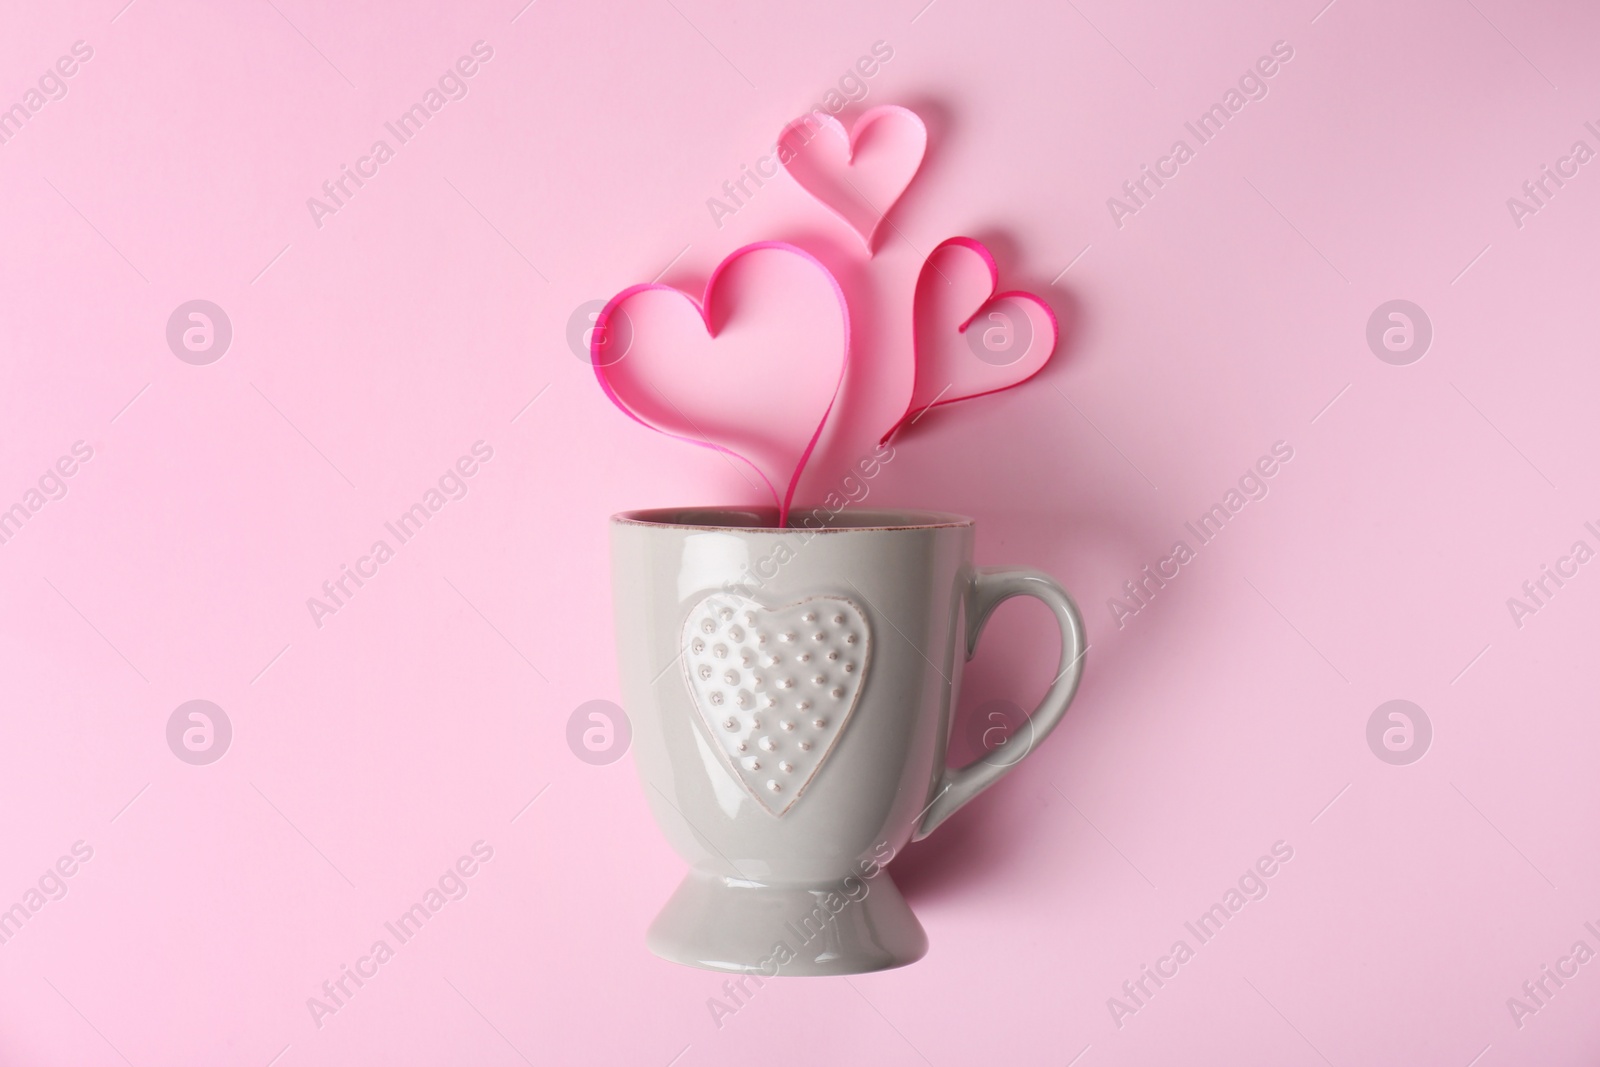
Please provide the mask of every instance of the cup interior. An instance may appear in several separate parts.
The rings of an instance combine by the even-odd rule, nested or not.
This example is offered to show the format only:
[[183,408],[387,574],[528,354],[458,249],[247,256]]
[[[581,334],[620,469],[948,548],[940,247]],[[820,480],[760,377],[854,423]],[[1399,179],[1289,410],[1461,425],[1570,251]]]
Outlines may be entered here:
[[779,527],[777,508],[686,507],[633,510],[612,515],[612,522],[646,526],[712,530],[755,530],[806,529],[819,533],[849,530],[907,530],[970,526],[974,520],[957,514],[930,511],[845,508],[835,514],[824,508],[791,510],[787,527]]

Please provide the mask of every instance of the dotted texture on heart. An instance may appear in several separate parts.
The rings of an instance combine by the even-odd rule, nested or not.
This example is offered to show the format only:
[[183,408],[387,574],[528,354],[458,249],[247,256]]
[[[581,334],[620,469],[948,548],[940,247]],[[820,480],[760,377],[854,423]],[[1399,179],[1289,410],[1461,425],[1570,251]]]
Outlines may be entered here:
[[870,635],[865,615],[854,603],[841,597],[818,596],[772,610],[747,597],[718,593],[703,599],[688,614],[683,633],[686,680],[706,733],[740,783],[771,814],[782,816],[795,804],[827,758],[856,705],[869,664]]

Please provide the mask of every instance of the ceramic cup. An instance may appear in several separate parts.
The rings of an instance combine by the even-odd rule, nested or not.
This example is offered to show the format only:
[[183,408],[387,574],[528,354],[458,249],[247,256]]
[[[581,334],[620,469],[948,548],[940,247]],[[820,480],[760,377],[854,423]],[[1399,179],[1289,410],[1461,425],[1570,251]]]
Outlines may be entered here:
[[623,697],[633,725],[633,753],[654,816],[691,871],[649,929],[648,945],[657,955],[686,965],[771,976],[849,974],[905,965],[925,954],[927,936],[882,866],[911,840],[920,839],[1018,763],[1014,755],[948,770],[946,754],[960,673],[994,607],[1014,595],[1034,596],[1051,609],[1060,628],[1058,673],[1031,719],[1033,743],[1043,740],[1061,719],[1079,684],[1085,648],[1083,625],[1071,598],[1052,578],[1031,569],[973,567],[973,520],[939,513],[847,510],[823,528],[776,528],[773,513],[719,509],[675,509],[624,513],[611,518],[615,612]]

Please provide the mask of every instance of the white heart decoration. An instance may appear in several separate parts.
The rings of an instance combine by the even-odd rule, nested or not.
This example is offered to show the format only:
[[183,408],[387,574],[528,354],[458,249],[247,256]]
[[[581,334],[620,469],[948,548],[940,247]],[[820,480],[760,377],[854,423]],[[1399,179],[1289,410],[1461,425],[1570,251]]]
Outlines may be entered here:
[[718,593],[706,597],[690,610],[683,629],[686,681],[705,730],[737,780],[769,813],[781,817],[797,802],[832,750],[856,706],[870,660],[870,634],[865,615],[853,602],[838,596],[814,596],[774,610],[742,595]]

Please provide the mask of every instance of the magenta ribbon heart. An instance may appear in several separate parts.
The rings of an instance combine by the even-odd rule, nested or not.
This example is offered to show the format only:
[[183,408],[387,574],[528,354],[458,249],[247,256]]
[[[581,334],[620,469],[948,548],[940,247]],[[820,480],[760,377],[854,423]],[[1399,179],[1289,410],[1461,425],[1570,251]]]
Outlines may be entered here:
[[[778,135],[778,161],[801,188],[849,226],[861,240],[869,256],[873,253],[873,239],[881,223],[912,181],[925,155],[928,135],[922,119],[909,109],[896,105],[882,105],[862,112],[847,135],[843,125],[831,115],[813,112],[789,122]],[[888,199],[881,208],[871,203],[845,172],[857,166],[856,151],[863,134],[880,122],[901,125],[909,136],[912,153],[908,156],[876,158],[861,166],[886,173],[888,180],[879,192]],[[822,129],[836,135],[844,147],[843,164],[818,153],[802,151]]]
[[[689,294],[668,285],[657,283],[638,284],[625,289],[611,298],[596,318],[591,336],[590,359],[600,385],[609,400],[625,414],[641,425],[672,438],[708,448],[742,462],[753,469],[771,494],[778,507],[778,525],[785,526],[797,485],[835,406],[850,360],[850,326],[848,305],[842,288],[830,270],[812,254],[787,242],[761,241],[738,248],[717,265],[707,280],[704,297],[697,301]],[[833,389],[822,415],[798,459],[782,494],[759,465],[736,450],[709,438],[651,422],[632,409],[613,387],[601,349],[605,342],[608,320],[625,301],[641,292],[662,290],[676,294],[690,303],[698,313],[709,337],[716,338],[712,314],[712,302],[719,279],[730,265],[743,256],[759,250],[782,251],[796,256],[815,267],[827,279],[840,310],[843,337],[838,372]]]
[[[1006,390],[1024,382],[1041,371],[1053,353],[1059,336],[1059,325],[1051,306],[1036,294],[1016,290],[998,293],[998,267],[991,253],[979,240],[959,235],[943,241],[927,257],[919,273],[913,300],[913,387],[907,410],[879,441],[886,441],[929,409]],[[1013,362],[1003,365],[985,365],[970,351],[951,354],[944,348],[934,347],[951,339],[923,337],[919,322],[925,317],[932,284],[951,284],[935,276],[940,274],[933,262],[943,249],[958,247],[979,257],[988,274],[988,290],[971,313],[957,324],[954,332],[963,336],[980,314],[1004,300],[1031,302],[1042,311],[1041,321],[1047,328],[1047,337],[1032,337],[1027,350]],[[929,374],[937,358],[944,358],[947,364],[940,374]]]

